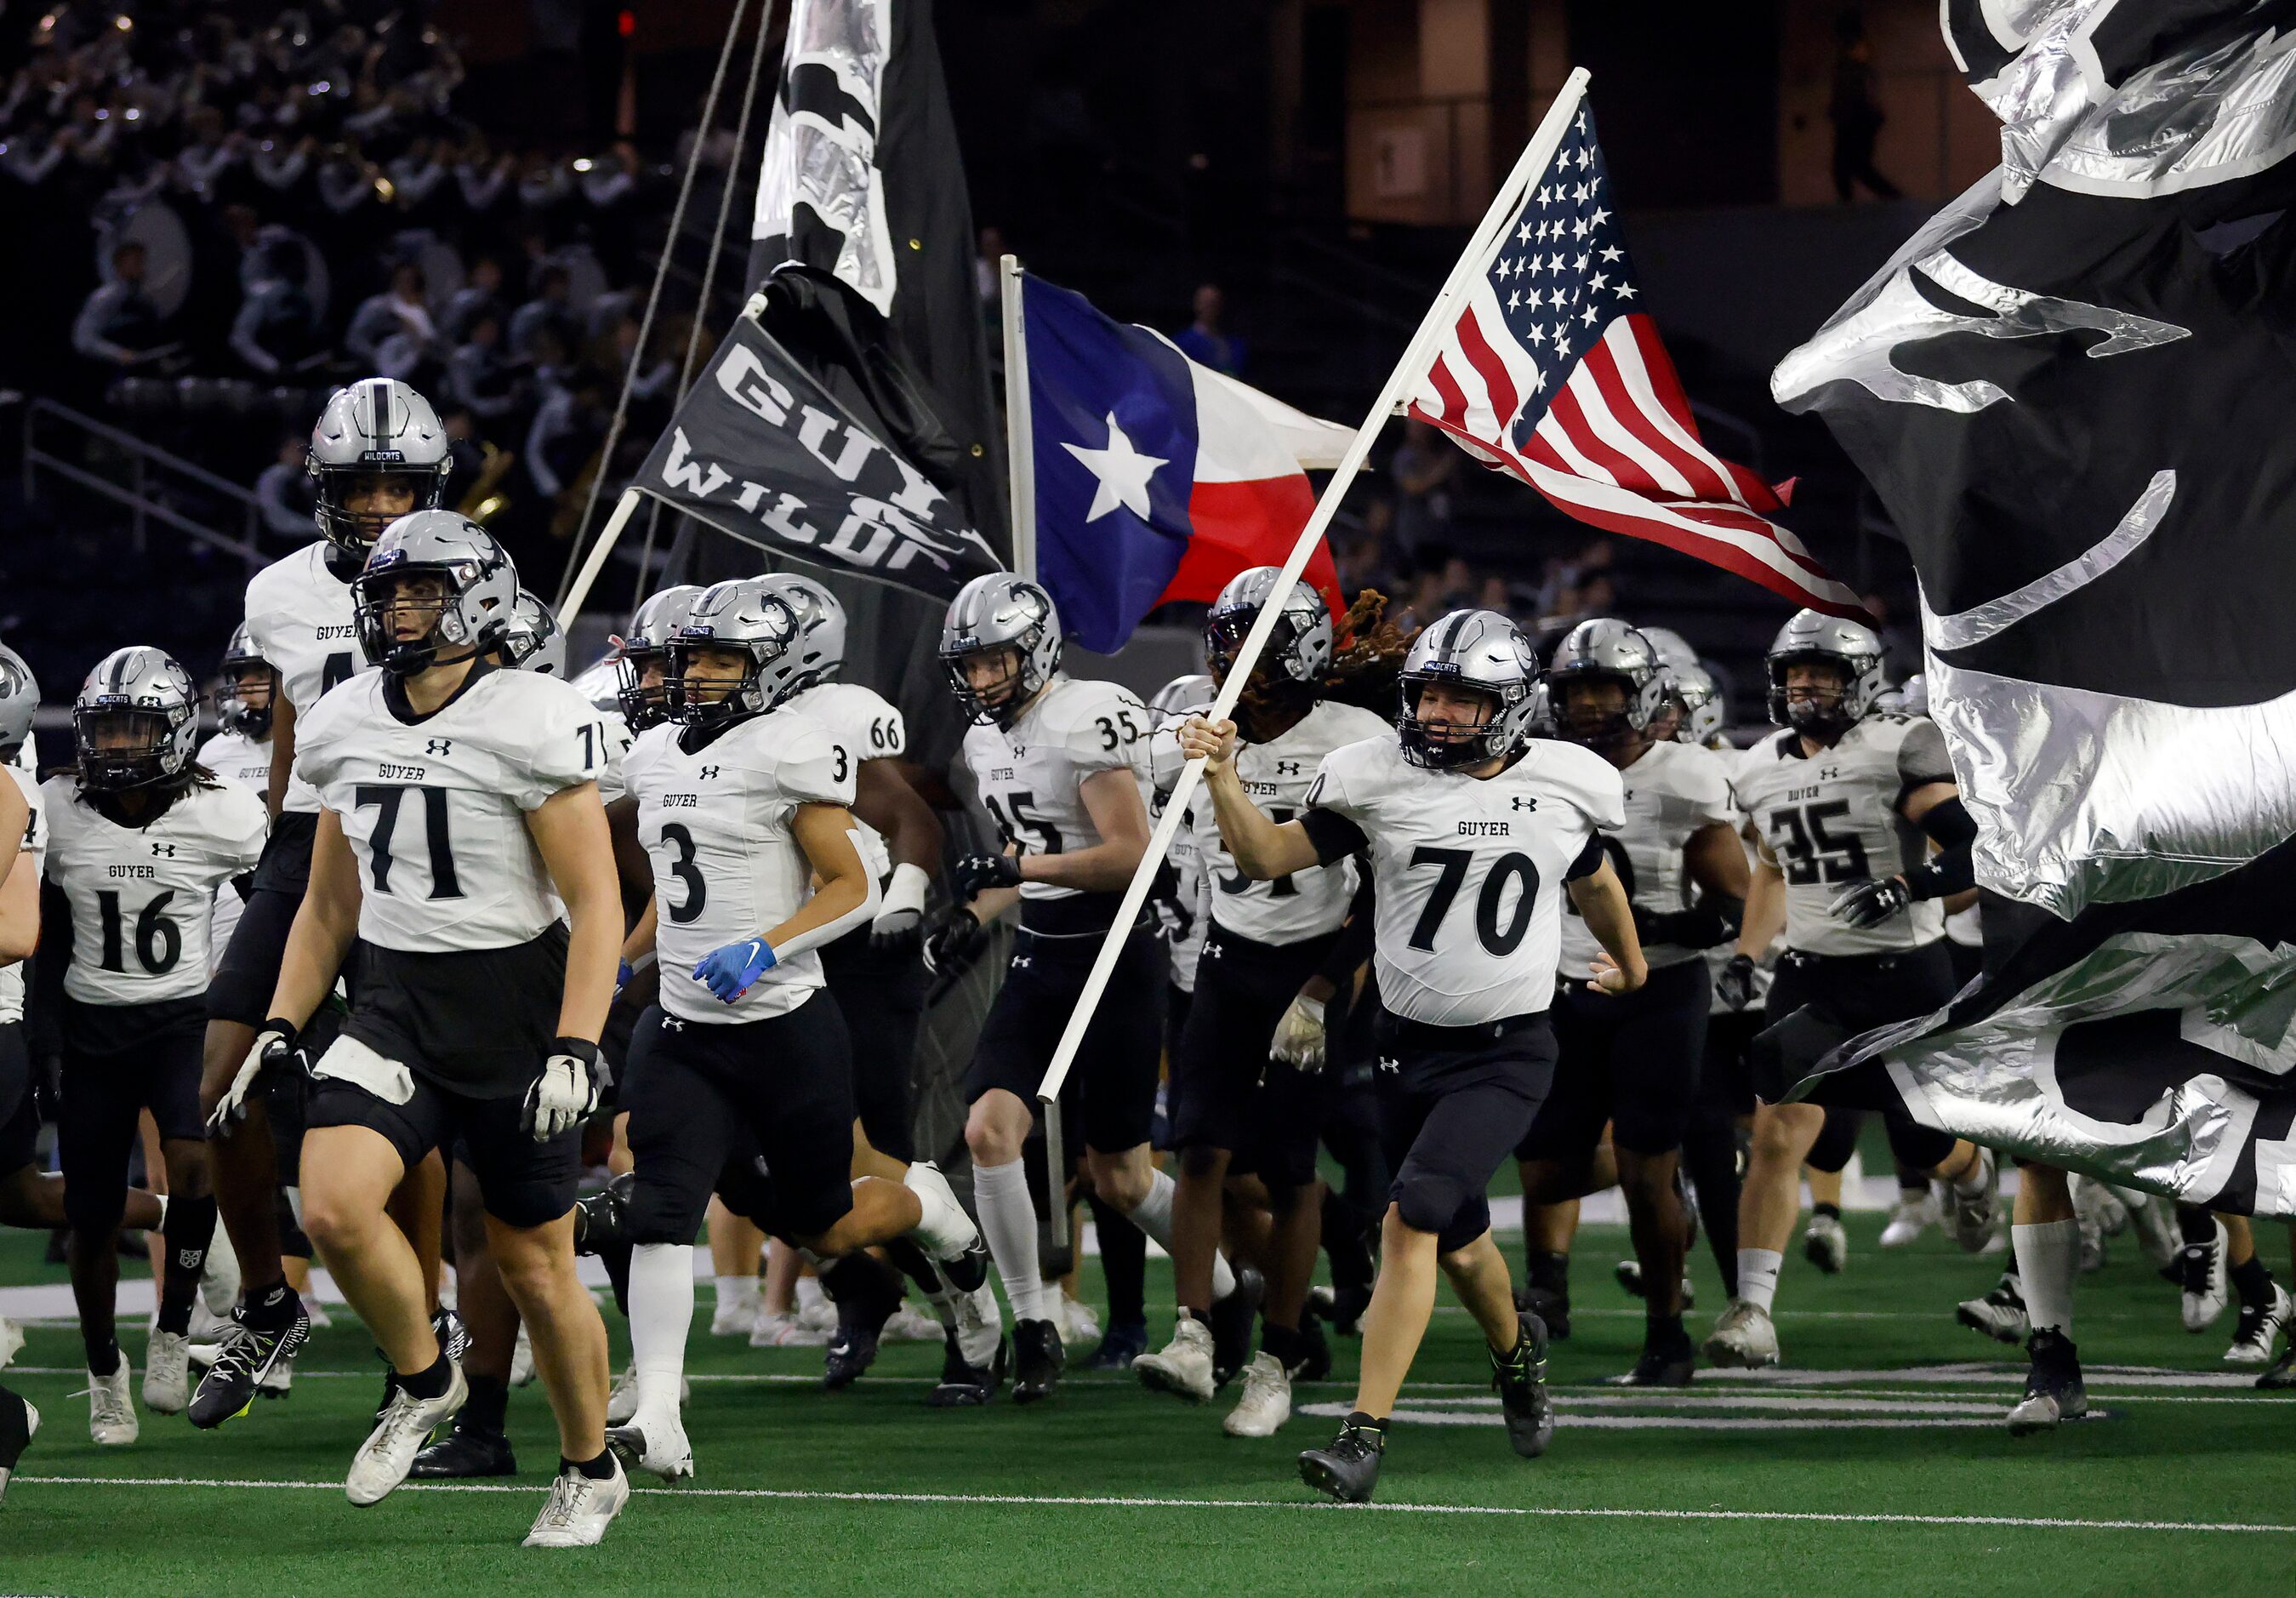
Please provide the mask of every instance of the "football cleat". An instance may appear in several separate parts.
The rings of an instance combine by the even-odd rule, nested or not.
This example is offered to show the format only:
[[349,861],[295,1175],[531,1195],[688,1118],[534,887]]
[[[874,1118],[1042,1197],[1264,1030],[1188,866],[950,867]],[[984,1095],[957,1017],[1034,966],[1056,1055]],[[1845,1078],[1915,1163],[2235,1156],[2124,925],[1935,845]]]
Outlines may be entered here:
[[1759,1369],[1775,1365],[1780,1362],[1775,1323],[1767,1311],[1745,1300],[1734,1298],[1726,1306],[1703,1346],[1703,1351],[1710,1363],[1719,1368]]
[[1888,1221],[1880,1237],[1880,1246],[1885,1248],[1901,1248],[1914,1243],[1926,1230],[1940,1223],[1941,1207],[1934,1191],[1925,1187],[1917,1192],[1901,1189],[1898,1199],[1891,1208]]
[[296,1298],[291,1318],[282,1326],[257,1326],[247,1321],[245,1304],[234,1307],[233,1321],[188,1405],[188,1418],[193,1426],[209,1429],[245,1413],[259,1390],[286,1392],[286,1369],[308,1339],[311,1322]]
[[405,1480],[430,1433],[457,1413],[468,1397],[468,1387],[459,1367],[449,1362],[447,1389],[436,1398],[421,1398],[400,1388],[395,1388],[379,1422],[356,1454],[345,1483],[347,1496],[353,1504],[364,1507],[379,1503]]
[[1171,1339],[1162,1350],[1137,1357],[1131,1368],[1149,1390],[1170,1393],[1193,1403],[1209,1402],[1218,1388],[1214,1374],[1214,1340],[1210,1328],[1202,1321],[1193,1317],[1177,1320]]
[[710,1327],[710,1335],[721,1338],[747,1338],[755,1326],[761,1305],[753,1282],[750,1287],[733,1296],[719,1298],[714,1306]]
[[445,1438],[419,1451],[407,1474],[414,1479],[456,1479],[504,1477],[516,1474],[516,1462],[512,1446],[505,1435],[486,1431],[468,1422],[467,1415],[460,1416]]
[[1958,1304],[1955,1316],[1961,1324],[2013,1347],[2024,1343],[2030,1328],[2028,1308],[2021,1296],[2021,1285],[2015,1272],[2005,1273],[1995,1288],[1983,1297]]
[[144,1405],[157,1414],[172,1415],[184,1412],[189,1398],[188,1338],[182,1334],[154,1331],[149,1337],[143,1393]]
[[199,1307],[218,1322],[227,1317],[238,1298],[242,1284],[241,1267],[226,1230],[218,1223],[214,1230],[204,1260],[199,1288]]
[[2284,1390],[2296,1387],[2296,1342],[2292,1342],[2288,1347],[2284,1349],[2272,1365],[2256,1379],[2255,1387],[2264,1390]]
[[1491,1355],[1493,1385],[1500,1396],[1503,1415],[1512,1447],[1521,1458],[1538,1458],[1546,1452],[1554,1427],[1553,1405],[1546,1383],[1548,1339],[1546,1329],[1535,1314],[1519,1311],[1517,1348],[1507,1357]]
[[1208,1318],[1212,1339],[1212,1379],[1216,1388],[1226,1386],[1251,1358],[1253,1331],[1265,1296],[1265,1280],[1258,1270],[1245,1265],[1235,1270],[1235,1286],[1226,1297],[1214,1301]]
[[1000,1380],[1004,1373],[1005,1347],[1001,1308],[991,1287],[986,1282],[970,1292],[957,1295],[951,1305],[959,1351],[967,1362],[977,1366],[993,1366]]
[[767,1311],[760,1308],[749,1339],[750,1346],[755,1347],[826,1347],[834,1333],[808,1325],[797,1314]]
[[4,1368],[11,1363],[16,1354],[23,1347],[25,1340],[22,1331],[13,1322],[4,1316],[0,1316],[0,1368]]
[[1096,1342],[1102,1335],[1102,1329],[1096,1314],[1090,1306],[1078,1299],[1063,1296],[1061,1299],[1055,1325],[1063,1344]]
[[472,1339],[468,1327],[454,1308],[443,1306],[431,1314],[431,1326],[443,1355],[459,1364],[469,1352]]
[[316,1297],[305,1296],[300,1299],[310,1328],[320,1330],[330,1328],[333,1324],[331,1314],[321,1302]]
[[1981,1145],[1976,1147],[1980,1180],[1974,1190],[1965,1191],[1954,1181],[1941,1182],[1941,1207],[1946,1229],[1964,1252],[1980,1253],[1993,1239],[1999,1184],[1998,1157],[1991,1149]]
[[904,1303],[887,1322],[881,1333],[881,1341],[924,1342],[939,1342],[945,1330],[937,1319],[922,1312],[913,1306]]
[[[1614,1268],[1614,1276],[1622,1289],[1638,1299],[1646,1297],[1640,1262],[1636,1259],[1629,1258],[1619,1261]],[[1686,1312],[1695,1307],[1695,1289],[1693,1281],[1685,1269],[1680,1286],[1680,1308]]]
[[1015,1368],[1013,1393],[1015,1403],[1030,1404],[1049,1396],[1055,1388],[1066,1362],[1058,1327],[1050,1320],[1023,1320],[1015,1322],[1013,1337]]
[[549,1498],[521,1544],[527,1547],[577,1547],[594,1545],[601,1541],[606,1528],[629,1500],[629,1482],[619,1458],[614,1458],[611,1476],[595,1480],[572,1470],[562,1470],[554,1481]]
[[2235,1339],[2223,1357],[2226,1363],[2260,1368],[2271,1364],[2277,1341],[2289,1326],[2292,1312],[2296,1310],[2289,1293],[2275,1281],[2268,1302],[2263,1305],[2243,1304],[2239,1312]]
[[1559,1292],[1538,1287],[1525,1287],[1514,1293],[1515,1304],[1519,1313],[1529,1313],[1538,1316],[1551,1339],[1564,1340],[1570,1337],[1570,1319],[1568,1290]]
[[2228,1300],[2226,1264],[2227,1232],[2221,1221],[2218,1221],[2212,1240],[2205,1244],[2185,1244],[2177,1258],[2183,1324],[2188,1332],[2198,1333],[2208,1329],[2221,1314]]
[[8,1389],[0,1388],[0,1503],[4,1503],[8,1482],[24,1453],[39,1429],[40,1416],[37,1407]]
[[1328,1377],[1332,1367],[1331,1347],[1321,1319],[1310,1310],[1303,1311],[1299,1329],[1306,1345],[1306,1351],[1288,1372],[1293,1381],[1317,1381]]
[[668,1483],[692,1478],[695,1472],[691,1446],[678,1414],[641,1413],[627,1425],[610,1428],[604,1439],[623,1466],[631,1470],[642,1470]]
[[124,1446],[135,1443],[140,1434],[140,1425],[129,1394],[130,1367],[123,1355],[111,1375],[100,1378],[89,1372],[90,1433],[92,1440],[100,1446]]
[[977,1226],[956,1198],[944,1174],[931,1162],[921,1161],[911,1163],[902,1181],[919,1201],[922,1218],[912,1234],[941,1273],[962,1290],[969,1290],[985,1281],[989,1256]]
[[1292,1384],[1280,1360],[1263,1350],[1256,1355],[1242,1374],[1242,1394],[1237,1404],[1223,1421],[1223,1430],[1232,1437],[1261,1437],[1271,1436],[1291,1417]]
[[1086,1363],[1086,1369],[1098,1371],[1123,1371],[1131,1369],[1138,1358],[1146,1351],[1147,1333],[1144,1322],[1111,1324]]
[[1814,1215],[1805,1232],[1803,1251],[1806,1258],[1824,1274],[1839,1274],[1847,1264],[1849,1243],[1845,1228],[1838,1215]]
[[2007,1423],[2012,1436],[2022,1436],[2054,1428],[2062,1421],[2084,1418],[2088,1413],[2085,1389],[2075,1345],[2060,1331],[2046,1330],[2034,1333],[2027,1345],[2032,1361],[2022,1398],[2008,1412]]
[[[638,1406],[638,1385],[634,1367],[625,1370],[610,1389],[607,1411],[607,1421],[610,1426],[625,1423],[636,1415]],[[691,1401],[691,1379],[682,1374],[679,1398],[681,1404]]]
[[927,1397],[928,1407],[945,1408],[974,1407],[987,1404],[1005,1377],[1011,1359],[1011,1344],[999,1334],[988,1360],[979,1365],[968,1361],[962,1350],[961,1331],[954,1329],[946,1334],[944,1366],[939,1382]]
[[1386,1437],[1382,1429],[1343,1424],[1334,1440],[1322,1448],[1304,1451],[1298,1459],[1302,1479],[1309,1486],[1342,1503],[1369,1503],[1376,1486]]
[[1645,1344],[1634,1367],[1625,1373],[1607,1379],[1607,1386],[1633,1388],[1652,1387],[1680,1388],[1692,1385],[1695,1366],[1695,1354],[1685,1339],[1677,1347],[1662,1349]]
[[876,1358],[884,1325],[900,1304],[898,1278],[868,1277],[869,1287],[848,1291],[840,1306],[840,1319],[836,1331],[824,1351],[824,1389],[836,1392],[849,1386],[869,1369]]

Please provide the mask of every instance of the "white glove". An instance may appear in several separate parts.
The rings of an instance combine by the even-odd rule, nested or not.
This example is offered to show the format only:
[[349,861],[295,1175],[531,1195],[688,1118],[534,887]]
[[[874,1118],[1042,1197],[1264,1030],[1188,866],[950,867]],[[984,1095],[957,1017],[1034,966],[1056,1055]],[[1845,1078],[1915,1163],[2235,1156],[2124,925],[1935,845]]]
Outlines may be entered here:
[[931,878],[921,867],[906,862],[895,865],[881,902],[881,908],[871,924],[870,937],[873,946],[883,948],[889,945],[914,944],[919,937]]
[[1271,1041],[1270,1054],[1275,1059],[1307,1073],[1320,1070],[1326,1060],[1326,1043],[1324,1024],[1325,1002],[1301,995],[1294,999],[1280,1020]]
[[555,1040],[541,1073],[526,1097],[523,1119],[527,1130],[537,1142],[545,1142],[579,1126],[596,1108],[599,1095],[600,1056],[597,1045],[586,1040],[561,1037]]
[[285,1021],[273,1020],[261,1031],[208,1120],[208,1131],[223,1136],[247,1117],[249,1098],[267,1067],[286,1061],[295,1046],[296,1029]]

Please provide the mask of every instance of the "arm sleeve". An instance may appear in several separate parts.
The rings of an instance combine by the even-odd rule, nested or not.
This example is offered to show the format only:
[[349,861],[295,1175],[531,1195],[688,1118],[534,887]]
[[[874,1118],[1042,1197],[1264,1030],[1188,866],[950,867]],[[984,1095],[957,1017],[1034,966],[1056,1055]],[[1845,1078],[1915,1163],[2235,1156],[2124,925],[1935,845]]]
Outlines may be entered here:
[[1923,833],[1940,845],[1940,852],[1931,860],[1906,873],[1906,880],[1917,901],[1946,896],[1974,887],[1972,845],[1978,829],[1974,821],[1957,795],[1937,803],[1925,812],[1918,824]]
[[1316,849],[1319,863],[1324,865],[1368,850],[1370,842],[1361,828],[1352,820],[1330,809],[1309,809],[1299,818],[1300,823]]

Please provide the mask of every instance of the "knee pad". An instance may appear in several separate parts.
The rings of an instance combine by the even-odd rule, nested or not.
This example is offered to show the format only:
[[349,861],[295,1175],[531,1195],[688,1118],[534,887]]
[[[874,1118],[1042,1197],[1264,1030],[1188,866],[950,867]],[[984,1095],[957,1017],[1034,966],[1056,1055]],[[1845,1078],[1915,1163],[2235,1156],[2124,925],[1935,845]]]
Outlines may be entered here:
[[1452,1227],[1468,1196],[1456,1180],[1420,1171],[1407,1171],[1397,1179],[1394,1198],[1401,1220],[1414,1230],[1440,1235]]
[[122,1222],[125,1211],[125,1188],[90,1183],[73,1183],[67,1181],[64,1196],[64,1208],[67,1221],[73,1229],[92,1241],[106,1237]]
[[617,1218],[617,1240],[633,1247],[652,1244],[691,1245],[699,1234],[706,1209],[708,1193],[694,1198],[657,1183],[647,1183],[633,1173],[617,1180],[606,1191],[622,1189],[615,1207]]

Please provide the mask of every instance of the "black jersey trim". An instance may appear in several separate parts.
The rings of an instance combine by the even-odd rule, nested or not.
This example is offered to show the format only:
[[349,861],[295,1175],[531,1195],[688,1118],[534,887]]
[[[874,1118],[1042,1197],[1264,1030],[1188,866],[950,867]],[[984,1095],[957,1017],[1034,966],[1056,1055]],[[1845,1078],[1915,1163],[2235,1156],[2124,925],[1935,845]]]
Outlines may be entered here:
[[445,712],[472,690],[480,680],[501,669],[492,661],[481,655],[473,659],[472,669],[461,685],[434,712],[424,713],[414,711],[406,696],[403,679],[388,672],[382,674],[382,696],[385,707],[394,718],[404,725],[417,726]]
[[1566,882],[1573,882],[1590,877],[1599,871],[1607,858],[1601,833],[1591,834],[1585,847],[1564,874]]
[[1360,827],[1349,819],[1326,809],[1310,809],[1299,818],[1299,823],[1316,849],[1319,864],[1328,865],[1339,860],[1367,851],[1370,843]]

